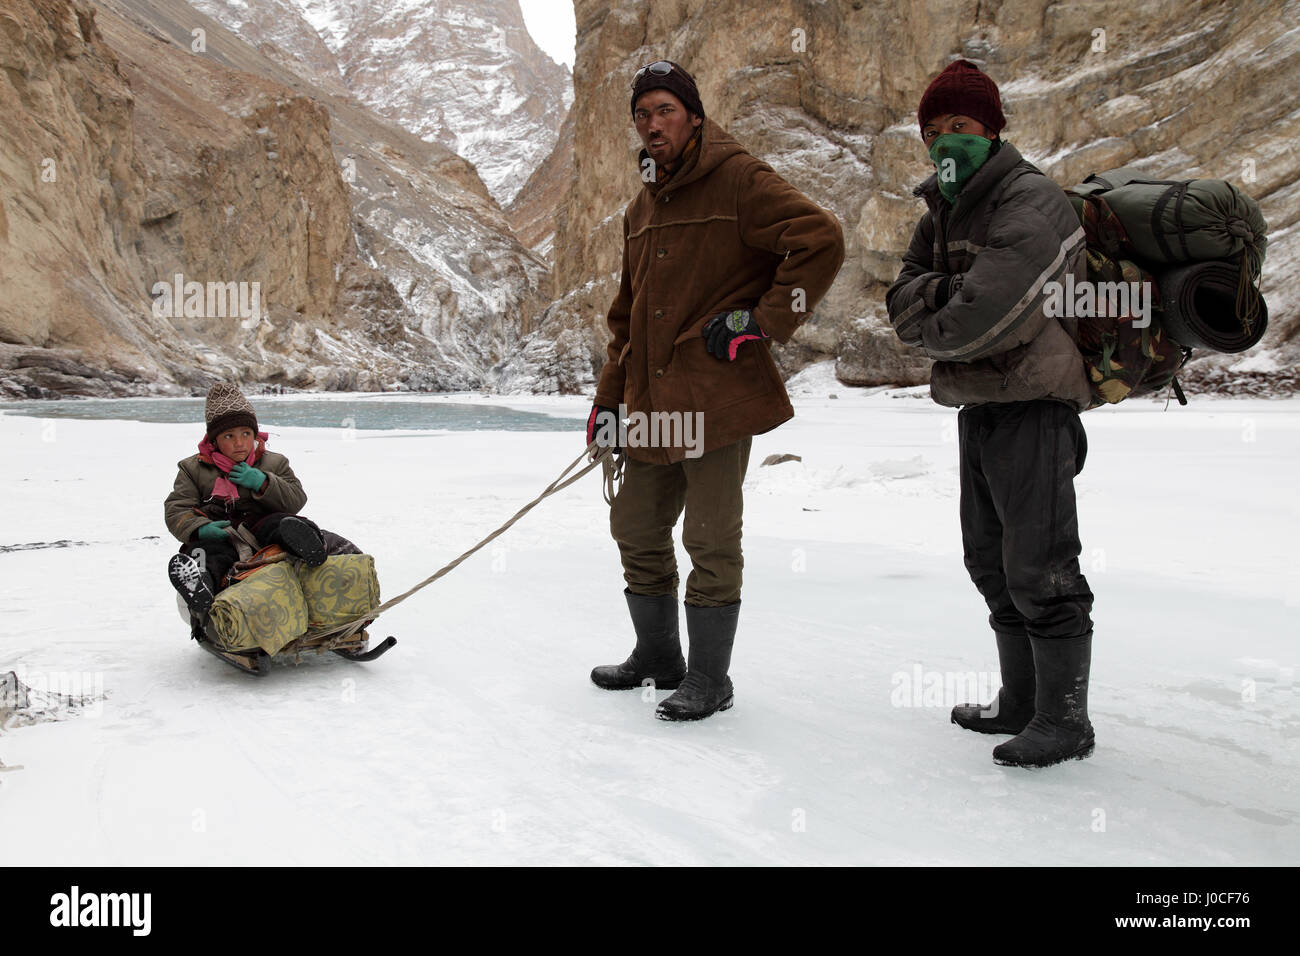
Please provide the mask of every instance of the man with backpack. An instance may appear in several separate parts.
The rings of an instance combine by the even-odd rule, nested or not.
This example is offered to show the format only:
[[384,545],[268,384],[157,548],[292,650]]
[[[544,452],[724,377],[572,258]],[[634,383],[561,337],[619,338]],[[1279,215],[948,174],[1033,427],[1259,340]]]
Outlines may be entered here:
[[925,90],[918,112],[919,130],[937,170],[914,191],[930,207],[916,227],[899,276],[886,295],[890,321],[900,339],[932,357],[931,395],[938,404],[958,408],[962,532],[966,567],[989,608],[1004,684],[991,705],[963,704],[953,708],[951,721],[976,732],[1015,735],[993,749],[995,763],[1013,766],[1044,766],[1091,755],[1095,737],[1086,711],[1092,636],[1092,594],[1078,566],[1080,547],[1073,480],[1085,463],[1086,439],[1078,414],[1090,405],[1090,389],[1076,341],[1076,320],[1045,308],[1052,289],[1072,272],[1076,284],[1086,281],[1084,232],[1063,191],[998,136],[1005,125],[997,85],[971,62],[955,60]]

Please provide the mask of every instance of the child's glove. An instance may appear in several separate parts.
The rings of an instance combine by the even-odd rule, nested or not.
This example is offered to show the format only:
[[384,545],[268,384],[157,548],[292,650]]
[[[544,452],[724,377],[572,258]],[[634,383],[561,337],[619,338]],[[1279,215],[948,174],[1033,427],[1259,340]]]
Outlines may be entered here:
[[259,491],[267,480],[266,474],[260,470],[251,466],[244,462],[238,462],[230,471],[228,475],[229,479],[236,484],[249,489],[255,492]]
[[755,322],[749,309],[737,309],[714,316],[703,328],[702,334],[706,340],[707,350],[719,360],[734,361],[740,344],[746,341],[769,338]]
[[198,539],[201,541],[223,541],[229,538],[225,530],[232,523],[228,520],[221,520],[219,521],[212,521],[200,527],[198,531]]

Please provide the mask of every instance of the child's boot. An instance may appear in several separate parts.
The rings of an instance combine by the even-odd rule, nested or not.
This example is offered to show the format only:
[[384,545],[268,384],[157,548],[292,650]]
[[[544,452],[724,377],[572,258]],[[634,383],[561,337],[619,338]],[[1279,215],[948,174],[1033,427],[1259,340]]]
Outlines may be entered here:
[[168,564],[168,574],[170,581],[185,601],[190,610],[199,615],[204,615],[210,609],[215,598],[215,589],[210,575],[203,568],[199,561],[190,555],[179,553],[172,556]]
[[326,557],[326,550],[321,535],[312,524],[299,517],[289,516],[280,521],[273,536],[289,552],[313,567],[322,565]]

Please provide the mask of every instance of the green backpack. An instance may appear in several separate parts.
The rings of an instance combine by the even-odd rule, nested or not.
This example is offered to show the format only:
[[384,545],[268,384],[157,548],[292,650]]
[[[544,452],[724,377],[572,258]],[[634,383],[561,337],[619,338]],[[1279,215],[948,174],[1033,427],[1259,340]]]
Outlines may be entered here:
[[[1232,341],[1238,344],[1222,351],[1241,351],[1260,340],[1267,317],[1266,307],[1257,290],[1267,242],[1267,226],[1257,203],[1224,180],[1159,181],[1143,178],[1137,171],[1125,168],[1092,175],[1067,192],[1084,228],[1087,247],[1087,279],[1091,282],[1147,283],[1154,301],[1146,322],[1126,313],[1079,318],[1079,346],[1085,360],[1093,395],[1092,407],[1172,387],[1181,405],[1187,403],[1175,375],[1191,355],[1190,346]],[[1187,275],[1187,263],[1214,264],[1218,283],[1230,264],[1236,271],[1234,315],[1245,335],[1211,335],[1193,336],[1190,326],[1198,320],[1179,300],[1163,304],[1181,306],[1168,316],[1160,300],[1161,290],[1181,301],[1191,284],[1208,278]],[[1187,341],[1174,342],[1171,331]]]
[[1078,197],[1102,196],[1126,232],[1128,244],[1134,259],[1154,267],[1215,260],[1240,261],[1245,271],[1255,280],[1260,276],[1267,244],[1267,225],[1257,202],[1225,180],[1209,179],[1170,181],[1145,179],[1135,170],[1124,168],[1090,176],[1069,192]]

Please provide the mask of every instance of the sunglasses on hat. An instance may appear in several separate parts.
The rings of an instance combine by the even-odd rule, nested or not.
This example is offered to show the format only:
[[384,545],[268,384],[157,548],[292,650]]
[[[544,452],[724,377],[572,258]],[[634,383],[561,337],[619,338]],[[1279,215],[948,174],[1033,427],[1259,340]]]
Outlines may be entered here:
[[665,76],[670,74],[673,70],[673,64],[667,61],[659,60],[645,66],[636,71],[632,79],[631,84],[634,88],[636,84],[647,72],[656,76]]

